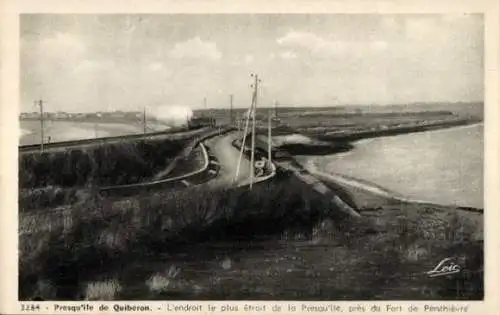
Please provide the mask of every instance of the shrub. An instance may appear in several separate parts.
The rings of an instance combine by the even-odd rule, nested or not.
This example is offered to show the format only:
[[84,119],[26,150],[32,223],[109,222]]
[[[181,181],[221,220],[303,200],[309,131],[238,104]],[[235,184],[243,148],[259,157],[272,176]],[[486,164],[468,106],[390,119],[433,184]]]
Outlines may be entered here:
[[281,178],[274,182],[256,184],[251,191],[246,188],[219,191],[215,192],[196,188],[150,194],[146,193],[133,199],[111,200],[102,200],[96,199],[77,206],[72,210],[73,224],[64,232],[63,220],[50,220],[51,229],[36,228],[29,234],[19,240],[22,249],[35,237],[40,240],[36,252],[25,250],[20,252],[20,275],[21,299],[26,298],[30,293],[35,282],[26,280],[43,278],[50,279],[58,289],[57,298],[74,298],[78,293],[78,285],[86,279],[92,279],[97,275],[118,268],[123,263],[154,256],[161,252],[177,251],[186,244],[216,240],[254,239],[268,235],[281,235],[285,229],[295,228],[304,230],[306,234],[311,234],[316,223],[326,217],[331,217],[331,207],[320,195],[287,174],[281,174]]
[[143,180],[151,176],[164,167],[185,147],[186,139],[179,140],[140,140],[132,142],[124,142],[116,144],[110,144],[43,153],[39,152],[21,154],[19,158],[19,188],[35,188],[48,186],[71,187],[81,187],[90,183],[100,185],[115,185],[132,183]]
[[113,279],[114,280],[109,280],[96,282],[92,282],[88,283],[85,289],[84,296],[84,300],[110,300],[114,299],[121,290],[121,287],[118,281]]

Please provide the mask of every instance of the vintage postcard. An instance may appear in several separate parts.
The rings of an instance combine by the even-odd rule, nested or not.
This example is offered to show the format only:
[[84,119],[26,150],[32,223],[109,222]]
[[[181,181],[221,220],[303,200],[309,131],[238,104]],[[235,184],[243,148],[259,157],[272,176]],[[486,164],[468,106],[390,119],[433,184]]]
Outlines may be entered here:
[[494,261],[498,258],[498,134],[498,1],[423,3],[401,2],[287,2],[265,3],[241,2],[121,2],[8,1],[1,3],[2,23],[2,149],[2,258],[2,303],[6,313],[163,313],[167,312],[214,313],[433,313],[446,312],[494,314],[497,274]]

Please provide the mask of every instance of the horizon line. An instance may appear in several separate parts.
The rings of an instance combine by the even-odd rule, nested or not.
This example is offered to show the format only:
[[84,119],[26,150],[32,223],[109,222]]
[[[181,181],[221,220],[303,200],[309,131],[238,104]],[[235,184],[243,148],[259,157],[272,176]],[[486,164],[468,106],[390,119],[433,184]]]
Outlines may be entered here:
[[[385,104],[381,103],[354,103],[338,104],[312,105],[290,104],[280,104],[276,105],[272,104],[267,104],[259,106],[256,108],[268,108],[270,109],[279,108],[339,108],[355,106],[367,107],[380,106],[382,107],[387,106],[405,106],[426,105],[447,104],[451,105],[456,104],[473,104],[480,103],[484,104],[484,100],[475,100],[471,101],[417,101],[405,103],[389,103]],[[90,111],[96,113],[129,112],[141,111],[145,108],[152,108],[162,106],[169,106],[167,105],[154,105],[152,106],[145,106],[132,109],[99,110]],[[229,109],[229,105],[223,105],[215,107],[198,107],[182,106],[198,111],[203,111],[217,109]],[[45,113],[69,112],[76,113],[83,113],[85,112],[69,111],[60,109],[55,111],[45,111]],[[36,109],[31,111],[20,111],[20,114],[38,112]],[[233,105],[233,109],[245,109],[245,106],[241,107],[242,106]],[[178,107],[179,105],[172,104],[172,106]]]

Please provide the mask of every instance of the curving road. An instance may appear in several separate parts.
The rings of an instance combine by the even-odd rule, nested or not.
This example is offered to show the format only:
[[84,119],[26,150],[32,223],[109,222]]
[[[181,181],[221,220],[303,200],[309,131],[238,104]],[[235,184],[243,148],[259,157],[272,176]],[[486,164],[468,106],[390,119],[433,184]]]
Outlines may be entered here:
[[213,179],[205,184],[215,188],[242,185],[247,183],[250,175],[250,162],[247,157],[243,155],[240,166],[240,170],[238,180],[234,182],[240,151],[231,144],[237,137],[237,132],[230,132],[230,133],[220,136],[215,137],[206,141],[204,144],[210,148],[212,153],[218,160],[220,167],[218,175]]
[[[236,139],[238,133],[232,132],[222,136],[214,137],[204,143],[211,149],[212,154],[216,156],[220,165],[220,169],[218,176],[206,183],[207,186],[219,188],[233,186],[241,186],[249,183],[250,167],[250,161],[244,154],[242,158],[239,177],[237,181],[233,183],[239,157],[239,150],[232,145],[232,141]],[[311,174],[306,174],[297,169],[287,161],[285,162],[277,162],[284,168],[286,168],[293,172],[298,179],[311,186],[316,191],[330,199],[333,204],[341,211],[353,217],[360,217],[359,213],[346,203],[336,194],[323,183]],[[254,183],[268,179],[268,177],[255,178]]]

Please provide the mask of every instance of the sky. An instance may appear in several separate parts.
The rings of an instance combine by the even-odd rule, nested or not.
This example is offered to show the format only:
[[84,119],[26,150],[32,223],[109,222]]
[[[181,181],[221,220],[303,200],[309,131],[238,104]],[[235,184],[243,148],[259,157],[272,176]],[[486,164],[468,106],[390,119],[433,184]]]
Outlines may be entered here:
[[21,111],[36,111],[33,100],[44,99],[46,111],[88,112],[93,111],[130,110],[169,105],[203,108],[205,97],[208,107],[229,107],[229,95],[233,94],[235,107],[249,107],[251,99],[251,73],[257,73],[261,79],[258,105],[267,106],[275,103],[292,106],[326,106],[356,104],[396,104],[422,102],[482,101],[484,92],[483,71],[484,40],[482,15],[460,15],[278,14],[225,14],[85,15],[64,14],[56,15],[33,14],[21,16]]

